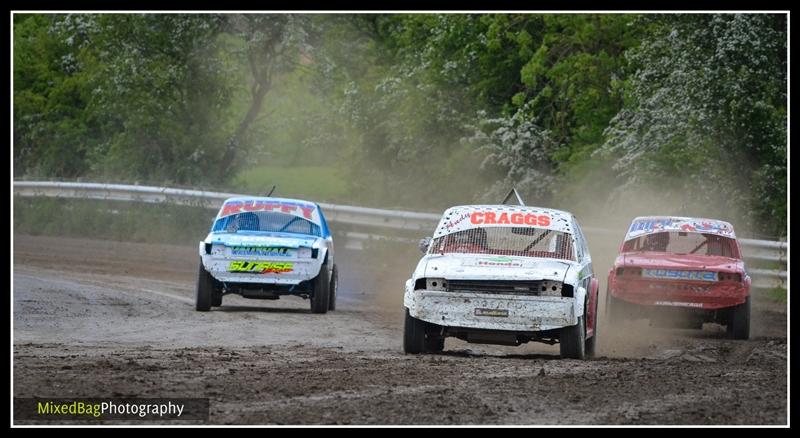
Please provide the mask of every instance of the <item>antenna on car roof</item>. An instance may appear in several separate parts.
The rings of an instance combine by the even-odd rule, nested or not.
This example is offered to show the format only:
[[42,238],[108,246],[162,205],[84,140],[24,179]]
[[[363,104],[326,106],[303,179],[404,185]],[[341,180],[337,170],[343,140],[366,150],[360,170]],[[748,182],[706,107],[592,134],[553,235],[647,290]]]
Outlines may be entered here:
[[276,185],[273,185],[271,189],[267,195],[266,196],[266,197],[270,197],[272,195],[276,188]]
[[509,200],[511,198],[512,194],[515,195],[517,201],[519,206],[525,206],[525,204],[521,198],[521,197],[516,189],[517,188],[512,188],[506,196],[502,202],[502,204],[506,204]]

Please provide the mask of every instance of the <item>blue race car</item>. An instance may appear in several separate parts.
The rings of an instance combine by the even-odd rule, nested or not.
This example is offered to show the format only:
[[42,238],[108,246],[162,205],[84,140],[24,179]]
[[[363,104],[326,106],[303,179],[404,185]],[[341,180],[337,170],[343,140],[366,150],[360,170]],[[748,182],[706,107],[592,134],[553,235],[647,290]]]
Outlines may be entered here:
[[209,234],[199,245],[200,262],[196,299],[196,311],[207,311],[222,304],[223,296],[231,293],[254,299],[278,299],[283,295],[294,295],[309,299],[312,313],[323,313],[335,309],[338,275],[334,259],[333,239],[322,211],[316,203],[293,199],[266,197],[236,197],[227,199],[220,208]]

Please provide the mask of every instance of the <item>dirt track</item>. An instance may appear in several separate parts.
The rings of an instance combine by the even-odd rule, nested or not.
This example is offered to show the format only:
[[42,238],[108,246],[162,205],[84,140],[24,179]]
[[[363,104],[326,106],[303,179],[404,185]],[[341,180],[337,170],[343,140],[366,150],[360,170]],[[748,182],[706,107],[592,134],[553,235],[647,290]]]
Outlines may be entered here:
[[787,358],[785,305],[755,299],[751,341],[727,341],[721,327],[707,324],[703,331],[651,329],[645,322],[635,323],[616,335],[599,326],[598,359],[584,362],[558,359],[558,346],[531,344],[516,348],[473,345],[449,338],[443,355],[407,356],[402,353],[402,280],[413,270],[413,262],[375,264],[368,255],[338,249],[337,256],[342,277],[338,310],[324,315],[309,314],[307,301],[296,298],[266,301],[226,297],[223,307],[204,314],[193,311],[193,291],[197,268],[196,248],[17,235],[14,242],[14,397],[209,397],[211,423],[282,424],[787,424]]

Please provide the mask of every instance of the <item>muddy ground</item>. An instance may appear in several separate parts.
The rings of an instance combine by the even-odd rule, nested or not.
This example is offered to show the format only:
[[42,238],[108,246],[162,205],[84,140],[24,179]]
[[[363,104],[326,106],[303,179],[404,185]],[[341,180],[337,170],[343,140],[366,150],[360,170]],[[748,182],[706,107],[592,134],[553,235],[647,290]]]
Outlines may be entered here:
[[[341,285],[337,311],[323,315],[310,314],[308,302],[298,298],[264,301],[225,296],[223,307],[204,313],[194,312],[193,296],[197,270],[197,247],[125,243],[95,240],[15,235],[13,270],[14,341],[13,388],[14,397],[209,397],[211,424],[787,424],[787,306],[754,296],[752,338],[748,341],[725,340],[723,327],[707,324],[702,331],[650,328],[645,321],[633,322],[612,333],[600,320],[597,358],[591,361],[559,360],[558,347],[532,343],[518,347],[482,346],[448,338],[444,354],[409,356],[402,354],[402,286],[416,262],[411,259],[393,262],[383,254],[337,249]],[[604,270],[595,272],[604,283]]]

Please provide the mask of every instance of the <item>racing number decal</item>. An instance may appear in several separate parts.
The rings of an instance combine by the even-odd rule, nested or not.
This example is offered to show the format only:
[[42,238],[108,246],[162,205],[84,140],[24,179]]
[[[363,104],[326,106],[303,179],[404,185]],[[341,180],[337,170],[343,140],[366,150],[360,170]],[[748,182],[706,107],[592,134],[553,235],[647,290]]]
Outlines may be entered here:
[[259,262],[237,261],[232,261],[229,266],[228,271],[231,272],[242,272],[266,274],[269,273],[284,273],[293,271],[293,263],[287,262]]

